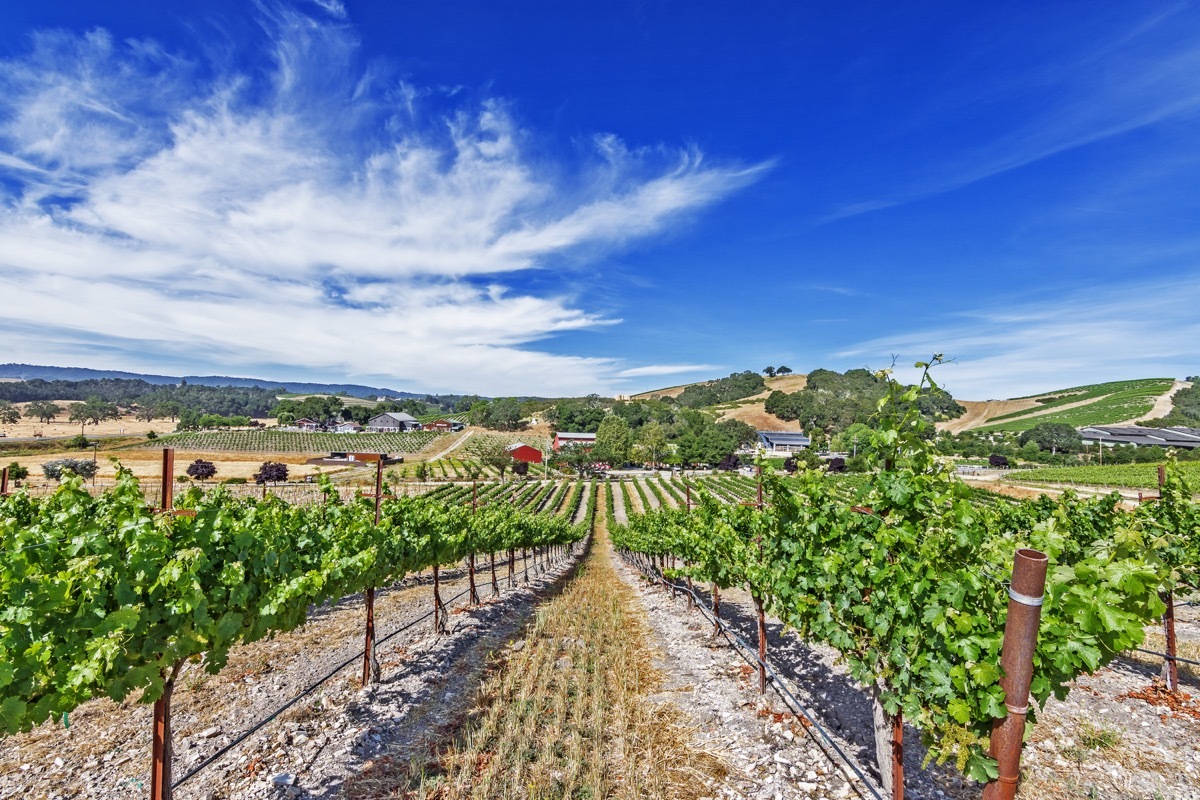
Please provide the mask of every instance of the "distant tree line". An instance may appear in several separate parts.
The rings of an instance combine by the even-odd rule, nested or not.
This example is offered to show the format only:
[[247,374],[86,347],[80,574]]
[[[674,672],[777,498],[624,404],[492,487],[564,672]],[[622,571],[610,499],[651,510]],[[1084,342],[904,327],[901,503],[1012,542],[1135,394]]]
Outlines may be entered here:
[[[143,380],[103,378],[76,381],[35,379],[26,381],[0,382],[0,402],[17,403],[39,402],[52,405],[55,401],[102,401],[131,411],[144,420],[160,418],[176,421],[186,416],[188,427],[195,427],[200,417],[207,415],[229,418],[274,416],[274,410],[293,411],[295,405],[306,401],[277,401],[286,390],[254,387],[212,386],[182,383],[178,385],[151,384]],[[460,408],[464,395],[428,395],[421,399],[388,400],[373,407],[360,405],[348,406],[344,418],[364,422],[359,416],[391,411],[404,411],[415,416]],[[48,422],[65,409],[59,410],[42,421]],[[340,399],[337,405],[337,414],[343,413]],[[479,398],[467,398],[472,403]]]

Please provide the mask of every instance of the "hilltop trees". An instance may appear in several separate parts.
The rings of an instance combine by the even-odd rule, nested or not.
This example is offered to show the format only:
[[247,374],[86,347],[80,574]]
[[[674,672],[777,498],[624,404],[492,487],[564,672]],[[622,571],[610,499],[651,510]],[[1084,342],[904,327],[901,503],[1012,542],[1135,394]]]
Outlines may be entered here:
[[764,391],[766,387],[763,376],[748,370],[740,373],[733,373],[729,376],[718,380],[689,386],[683,390],[677,398],[678,404],[688,408],[699,408],[746,398]]
[[[878,403],[886,391],[886,383],[874,374],[864,369],[850,370],[842,374],[824,369],[809,372],[806,387],[792,394],[773,390],[764,403],[765,411],[785,420],[799,420],[810,433],[817,429],[830,433],[843,430],[856,423],[868,424],[876,414]],[[966,411],[946,392],[922,390],[917,397],[916,404],[925,419],[931,421],[956,418]],[[778,368],[775,373],[780,374],[784,368]]]

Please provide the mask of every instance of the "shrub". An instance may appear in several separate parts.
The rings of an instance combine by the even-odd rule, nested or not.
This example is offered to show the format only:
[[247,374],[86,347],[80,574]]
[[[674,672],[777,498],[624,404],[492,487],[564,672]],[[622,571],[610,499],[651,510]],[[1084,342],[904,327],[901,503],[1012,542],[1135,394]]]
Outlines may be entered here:
[[1005,456],[997,454],[991,454],[988,459],[989,465],[994,468],[1007,468],[1010,466],[1008,458]]
[[243,485],[247,483],[247,479],[240,477],[231,477],[223,480],[221,483],[225,485]]
[[67,458],[48,462],[42,465],[42,470],[46,478],[60,481],[66,471],[84,478],[92,478],[95,474],[97,466],[92,460]]
[[17,462],[13,461],[7,467],[9,478],[14,481],[20,481],[25,479],[29,473],[28,469]]
[[158,439],[158,435],[155,431],[151,430],[146,433],[146,438],[152,441]]
[[71,449],[84,449],[92,446],[92,441],[86,438],[82,433],[73,437],[67,441],[66,446]]

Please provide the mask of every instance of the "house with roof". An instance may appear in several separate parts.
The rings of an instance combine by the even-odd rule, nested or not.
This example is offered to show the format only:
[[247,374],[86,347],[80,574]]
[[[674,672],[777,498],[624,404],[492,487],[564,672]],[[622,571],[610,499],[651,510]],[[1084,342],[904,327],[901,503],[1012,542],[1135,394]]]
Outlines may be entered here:
[[787,431],[756,431],[759,445],[768,452],[781,453],[791,453],[806,449],[811,445],[811,439],[801,432]]
[[363,431],[363,426],[353,421],[346,421],[338,424],[334,427],[334,431],[338,433],[358,433]]
[[1097,443],[1107,447],[1119,445],[1131,445],[1137,447],[1154,447],[1192,449],[1200,448],[1200,428],[1194,428],[1178,426],[1163,428],[1153,428],[1134,426],[1089,426],[1079,429],[1084,446],[1089,446]]
[[415,417],[403,412],[384,412],[369,419],[366,426],[369,431],[377,433],[400,432],[421,429],[421,425]]
[[555,453],[558,452],[564,447],[570,446],[593,447],[596,440],[596,433],[570,432],[556,432],[552,446]]
[[303,431],[319,431],[322,429],[322,425],[318,421],[308,418],[302,418],[297,420],[293,423],[293,427]]

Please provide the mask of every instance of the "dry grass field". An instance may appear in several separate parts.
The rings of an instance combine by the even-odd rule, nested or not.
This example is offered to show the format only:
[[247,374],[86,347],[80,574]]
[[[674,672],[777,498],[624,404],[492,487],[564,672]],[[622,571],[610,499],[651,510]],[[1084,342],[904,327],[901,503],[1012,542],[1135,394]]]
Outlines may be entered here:
[[[29,438],[40,432],[45,437],[69,437],[77,435],[82,431],[77,423],[68,422],[68,415],[65,410],[73,403],[80,402],[73,400],[57,400],[53,402],[63,408],[64,412],[48,424],[22,417],[18,423],[11,425],[0,425],[0,431],[10,438]],[[161,433],[169,432],[175,429],[175,423],[167,419],[159,419],[148,422],[139,421],[128,415],[116,420],[107,421],[98,425],[87,425],[82,432],[88,436],[143,435],[152,430]],[[23,415],[29,403],[15,403]]]

